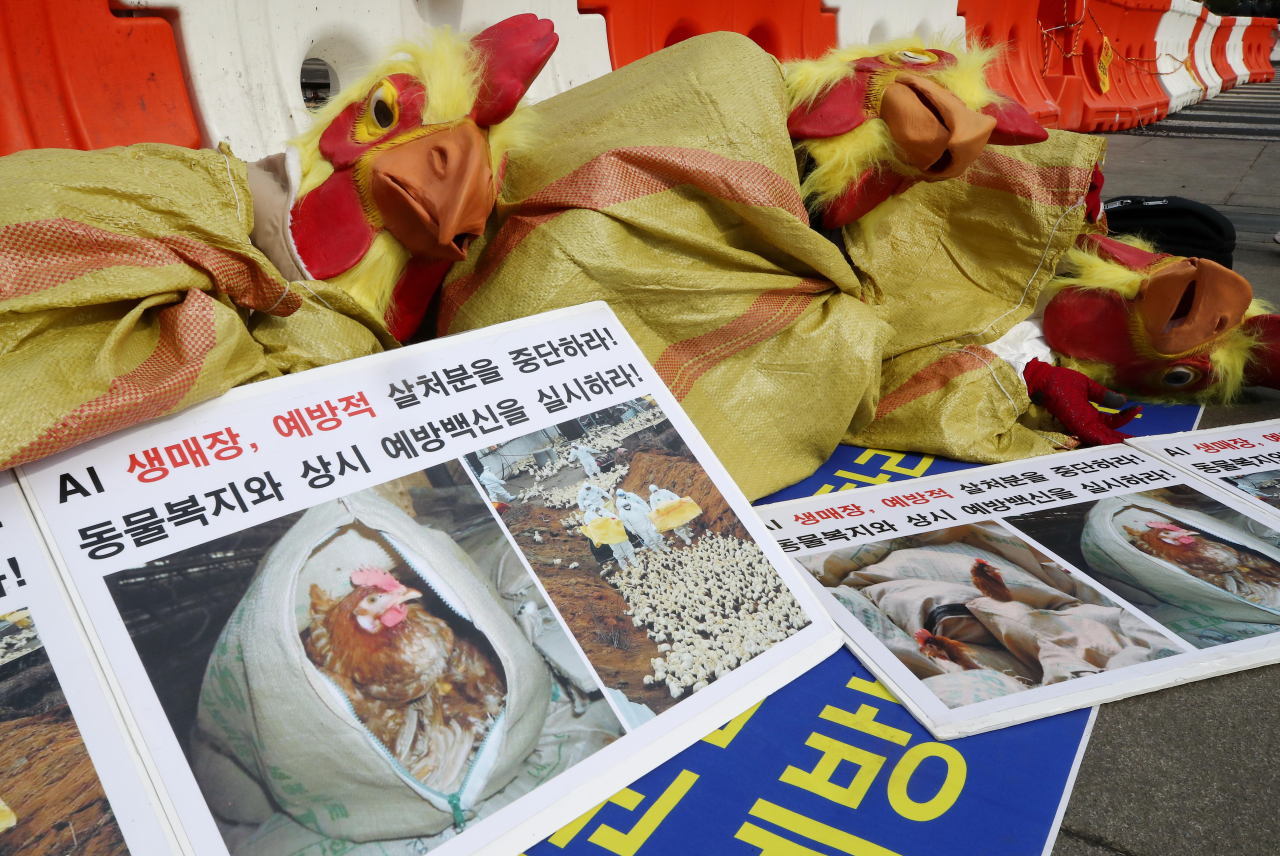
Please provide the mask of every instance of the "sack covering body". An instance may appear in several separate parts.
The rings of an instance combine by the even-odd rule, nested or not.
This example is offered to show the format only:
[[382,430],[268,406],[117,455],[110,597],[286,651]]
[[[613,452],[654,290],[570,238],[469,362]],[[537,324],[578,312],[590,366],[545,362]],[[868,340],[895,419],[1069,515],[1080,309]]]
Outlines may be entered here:
[[290,284],[250,241],[253,212],[244,163],[225,152],[152,144],[91,151],[33,150],[0,157],[0,336],[0,469],[30,461],[125,427],[183,409],[240,384],[381,350],[393,344],[379,319],[371,318],[343,293],[322,283]]
[[[546,143],[511,158],[496,214],[464,263],[455,266],[443,288],[438,330],[456,332],[590,300],[606,299],[749,497],[757,497],[809,475],[842,440],[992,462],[1052,451],[1063,439],[1021,426],[1030,404],[1018,373],[982,347],[1032,312],[1041,288],[1083,224],[1083,197],[1103,143],[1085,135],[1053,134],[1048,142],[986,154],[959,179],[910,188],[896,204],[893,219],[866,235],[846,238],[853,266],[840,247],[810,227],[790,138],[782,76],[775,60],[742,35],[715,32],[683,42],[535,105]],[[881,232],[906,233],[883,244]]]
[[[1170,561],[1146,553],[1132,544],[1124,527],[1139,528],[1152,519],[1166,519],[1206,537],[1280,562],[1280,548],[1214,517],[1141,496],[1107,498],[1097,503],[1087,516],[1081,539],[1081,552],[1095,570],[1139,590],[1147,598],[1220,621],[1280,626],[1280,608],[1254,601],[1193,575]],[[1280,591],[1278,586],[1263,600],[1275,603]]]

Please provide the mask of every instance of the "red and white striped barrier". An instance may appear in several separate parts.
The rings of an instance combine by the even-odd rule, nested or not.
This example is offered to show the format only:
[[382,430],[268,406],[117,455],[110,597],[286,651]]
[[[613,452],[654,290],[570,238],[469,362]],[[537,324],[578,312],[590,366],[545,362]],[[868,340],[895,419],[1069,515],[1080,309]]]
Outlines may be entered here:
[[338,88],[373,63],[389,44],[440,24],[473,31],[524,10],[553,19],[562,44],[529,93],[533,101],[548,97],[686,37],[714,30],[740,31],[783,60],[817,55],[836,44],[866,44],[912,35],[941,45],[963,38],[1004,50],[990,72],[991,85],[1019,102],[1046,126],[1088,131],[1124,129],[1156,120],[1236,85],[1271,80],[1278,22],[1271,18],[1221,18],[1193,0],[1069,0],[1028,3],[1005,0],[688,0],[457,0],[448,4],[413,0],[253,0],[117,0],[136,17],[113,16],[102,0],[30,0],[0,5],[0,28],[25,33],[0,64],[0,86],[13,93],[11,108],[0,115],[0,153],[38,146],[95,147],[148,140],[193,145],[229,141],[238,154],[250,159],[275,151],[310,122],[298,79],[304,60],[321,61]]
[[1215,97],[1222,92],[1222,78],[1215,65],[1213,54],[1213,45],[1217,30],[1221,22],[1221,17],[1209,11],[1206,7],[1202,7],[1198,29],[1192,47],[1196,68],[1205,86],[1205,100]]
[[1277,19],[1271,18],[1254,17],[1249,19],[1249,23],[1242,37],[1243,62],[1249,70],[1249,83],[1266,82],[1274,79],[1275,71],[1271,61],[1280,47],[1277,43]]
[[1162,85],[1170,97],[1170,112],[1175,112],[1203,99],[1205,87],[1195,68],[1191,47],[1203,7],[1192,0],[1171,0],[1170,10],[1162,17],[1156,36],[1157,54],[1157,67]]

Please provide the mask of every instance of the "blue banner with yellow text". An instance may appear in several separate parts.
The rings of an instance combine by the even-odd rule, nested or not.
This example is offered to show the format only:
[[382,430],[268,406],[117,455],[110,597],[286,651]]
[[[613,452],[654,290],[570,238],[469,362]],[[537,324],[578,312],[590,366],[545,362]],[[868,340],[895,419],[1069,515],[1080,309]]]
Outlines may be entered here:
[[[810,477],[759,500],[755,504],[760,505],[911,478],[943,474],[981,465],[926,455],[874,449],[841,444]],[[1144,403],[1142,412],[1122,430],[1135,436],[1149,436],[1193,430],[1200,411],[1200,406]]]
[[1091,715],[1088,709],[950,742],[936,742],[847,651],[840,651],[772,696],[528,850],[525,856],[657,856],[663,854],[738,854],[754,856],[810,856],[821,853],[854,856],[1023,856],[1043,853],[1053,831]]

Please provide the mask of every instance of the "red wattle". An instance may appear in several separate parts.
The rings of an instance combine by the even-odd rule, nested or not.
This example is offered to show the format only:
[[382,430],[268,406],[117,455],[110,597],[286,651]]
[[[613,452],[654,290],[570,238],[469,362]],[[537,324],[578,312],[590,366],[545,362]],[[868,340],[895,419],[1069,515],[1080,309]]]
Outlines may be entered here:
[[1246,382],[1252,385],[1259,385],[1274,389],[1280,387],[1280,315],[1268,314],[1256,316],[1245,321],[1242,326],[1244,330],[1258,338],[1258,344],[1251,355],[1251,359],[1246,371]]
[[340,170],[296,202],[291,212],[291,233],[298,255],[312,278],[324,280],[350,269],[366,254],[377,232],[366,218],[351,171]]
[[440,287],[453,262],[447,261],[429,261],[416,259],[411,259],[396,284],[384,320],[391,334],[401,343],[413,336],[421,324],[432,299]]
[[380,622],[386,627],[393,627],[402,621],[407,617],[407,608],[401,604],[397,604],[384,611],[379,617]]
[[1092,171],[1089,187],[1085,199],[1085,210],[1087,223],[1098,223],[1103,211],[1101,194],[1105,182],[1105,178],[1099,166],[1095,164]]
[[982,113],[996,118],[997,123],[989,138],[989,143],[993,145],[1007,145],[1011,146],[1031,144],[1047,140],[1049,134],[1023,106],[1012,100],[1007,100],[996,104],[989,105],[982,109]]
[[902,193],[917,182],[887,169],[869,171],[850,186],[824,210],[823,224],[826,229],[837,229],[860,218],[881,203],[895,195]]

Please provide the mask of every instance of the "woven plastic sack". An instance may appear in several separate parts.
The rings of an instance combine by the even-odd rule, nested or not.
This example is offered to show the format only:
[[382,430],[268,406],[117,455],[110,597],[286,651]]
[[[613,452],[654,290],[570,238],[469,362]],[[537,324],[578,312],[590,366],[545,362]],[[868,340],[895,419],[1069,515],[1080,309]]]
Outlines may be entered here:
[[[264,558],[255,577],[221,635],[209,662],[201,692],[194,740],[197,776],[215,814],[239,823],[265,823],[278,808],[319,834],[353,842],[431,835],[466,822],[485,799],[513,781],[539,739],[547,713],[552,681],[543,661],[502,606],[491,585],[446,534],[420,525],[376,493],[364,492],[315,507],[304,514]],[[488,640],[504,673],[507,693],[504,706],[450,792],[433,791],[414,778],[355,716],[345,695],[308,660],[299,635],[309,622],[309,588],[314,583],[332,594],[350,590],[349,574],[363,566],[389,567],[402,562],[412,568],[429,588]]]
[[800,557],[798,560],[819,582],[828,587],[840,585],[849,573],[880,561],[892,551],[894,545],[912,546],[914,542],[905,544],[906,539],[896,539],[887,541],[862,544],[849,548],[842,548],[824,555]]
[[[1078,577],[1067,572],[1056,562],[1033,549],[1022,539],[1011,535],[994,525],[982,523],[967,526],[962,542],[998,554],[1046,585],[1082,602],[1108,605],[1112,602],[1102,593],[1090,586]],[[928,538],[940,534],[936,532],[925,536],[925,544]]]
[[1011,675],[987,669],[952,672],[924,679],[923,684],[938,697],[941,702],[952,709],[1009,695],[1029,688]]
[[1127,524],[1132,528],[1155,516],[1166,518],[1188,529],[1254,552],[1280,562],[1280,549],[1216,518],[1138,495],[1103,499],[1089,511],[1081,535],[1081,552],[1095,571],[1148,593],[1160,602],[1226,621],[1280,625],[1280,610],[1254,603],[1194,576],[1170,562],[1145,553],[1131,543],[1122,526]]
[[687,40],[532,106],[548,144],[511,155],[496,212],[463,261],[453,266],[440,294],[439,332],[451,334],[590,300],[605,299],[746,494],[755,498],[805,477],[827,458],[853,419],[863,424],[874,415],[882,346],[890,331],[838,247],[810,227],[786,123],[787,101],[778,61],[742,35],[716,31]]
[[999,555],[959,541],[950,543],[898,550],[888,555],[881,561],[850,573],[845,579],[845,584],[862,586],[902,579],[919,579],[968,586],[974,598],[982,594],[972,585],[971,570],[976,559],[981,559],[996,567],[1016,599],[1041,608],[1052,609],[1078,603],[1077,599],[1048,585]]
[[1198,648],[1207,648],[1273,633],[1277,630],[1273,624],[1226,621],[1166,604],[1145,609],[1148,615],[1163,626]]
[[[592,702],[583,714],[574,713],[572,702],[565,695],[553,699],[537,748],[525,761],[524,770],[513,782],[484,803],[480,810],[480,816],[493,812],[523,796],[547,780],[565,770],[612,742],[618,735],[617,720],[604,699]],[[453,836],[455,832],[450,828],[434,835],[400,839],[389,839],[360,843],[333,839],[306,827],[287,815],[277,813],[246,836],[237,836],[238,842],[228,844],[233,856],[368,856],[421,856]]]
[[660,505],[649,513],[649,518],[660,532],[666,532],[682,526],[697,518],[703,511],[689,496]]
[[[968,602],[982,596],[978,590],[968,585],[940,581],[908,578],[891,580],[864,587],[861,592],[901,628],[912,635],[921,629],[962,642],[990,645],[997,643],[991,633],[964,608]],[[947,606],[961,609],[946,610]]]
[[848,612],[873,634],[916,676],[922,678],[943,673],[945,669],[938,661],[923,654],[915,640],[896,624],[880,609],[855,588],[843,586],[826,589],[841,605]]
[[867,425],[852,424],[844,441],[869,448],[905,450],[986,463],[1045,454],[1065,447],[1060,428],[1032,407],[1021,374],[986,347],[1034,312],[1042,288],[1051,279],[1059,259],[1086,227],[1084,198],[1106,141],[1089,135],[1050,130],[1048,141],[1026,146],[988,146],[963,174],[947,181],[918,183],[888,205],[844,228],[845,246],[866,288],[884,296],[879,307],[895,332],[886,346],[875,421]]
[[289,283],[249,238],[254,216],[244,163],[228,153],[154,143],[89,151],[31,150],[0,157],[0,384],[0,469],[29,462],[131,425],[178,411],[244,383],[379,351],[395,344],[383,325],[336,288],[317,283]]
[[1002,602],[984,597],[969,603],[968,608],[992,633],[1007,650],[1029,667],[1042,672],[1040,683],[1045,685],[1180,653],[1165,637],[1119,607],[1082,604],[1056,611],[1033,608],[1018,602]]

